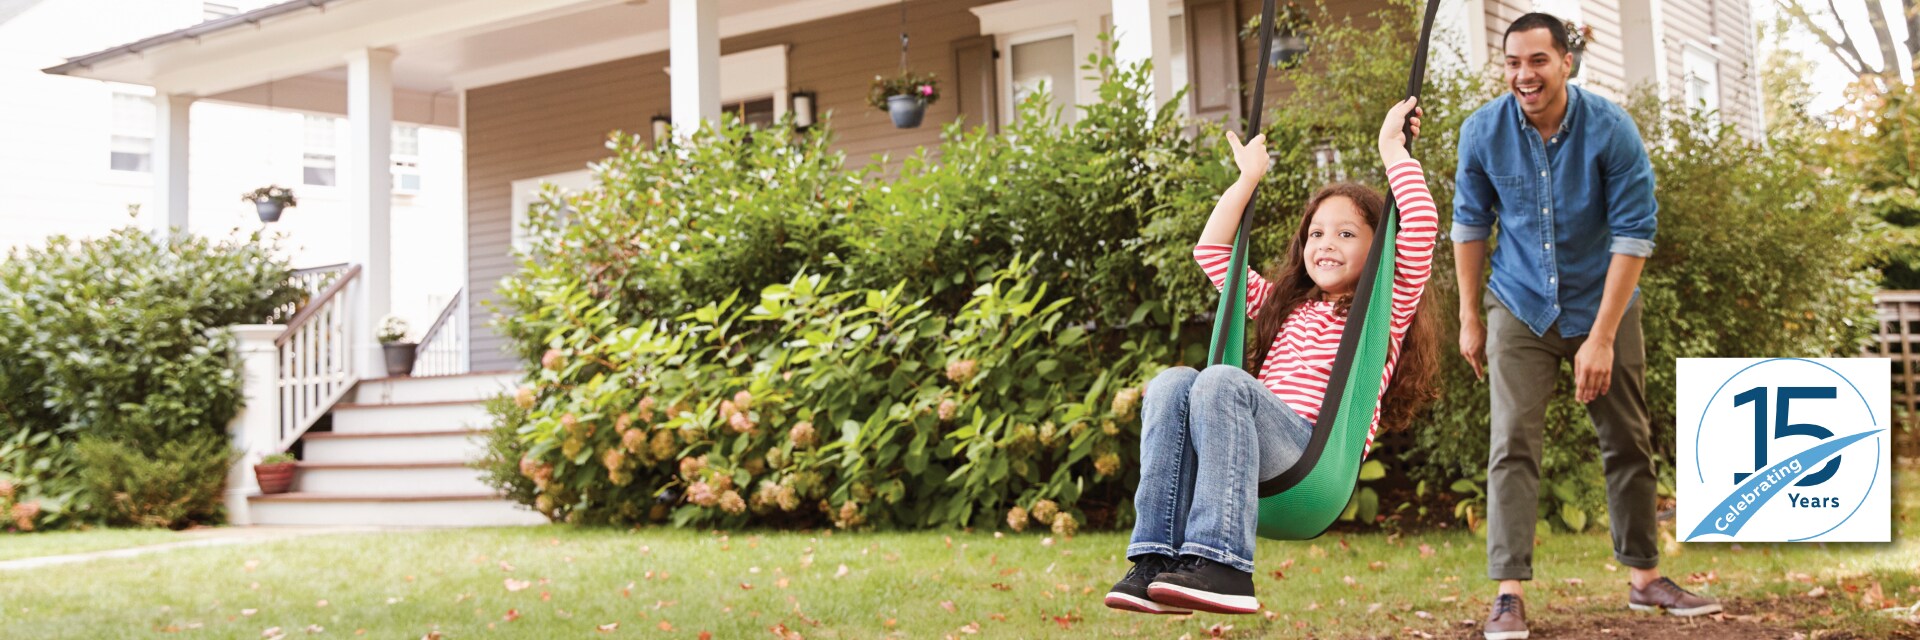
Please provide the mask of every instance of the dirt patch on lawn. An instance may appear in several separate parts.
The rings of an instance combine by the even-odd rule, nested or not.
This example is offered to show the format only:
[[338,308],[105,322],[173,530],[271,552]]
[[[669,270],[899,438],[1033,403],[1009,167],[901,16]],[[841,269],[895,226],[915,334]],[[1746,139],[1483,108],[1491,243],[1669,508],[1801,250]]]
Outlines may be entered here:
[[[1529,625],[1532,639],[1602,639],[1611,640],[1634,639],[1659,640],[1679,638],[1687,640],[1848,640],[1872,638],[1920,640],[1920,628],[1866,631],[1806,625],[1803,621],[1823,618],[1832,620],[1832,613],[1816,603],[1801,603],[1733,600],[1725,604],[1729,613],[1689,618],[1628,611],[1605,613],[1556,607],[1544,615],[1531,615]],[[1480,640],[1484,637],[1478,625],[1455,636],[1461,640]]]

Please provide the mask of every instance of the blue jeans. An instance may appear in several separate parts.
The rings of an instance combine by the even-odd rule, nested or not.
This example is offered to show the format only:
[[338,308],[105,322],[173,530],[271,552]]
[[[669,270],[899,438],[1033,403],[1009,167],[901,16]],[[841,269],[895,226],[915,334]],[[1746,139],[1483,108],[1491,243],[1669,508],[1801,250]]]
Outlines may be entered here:
[[1314,427],[1252,376],[1234,365],[1216,365],[1201,372],[1187,366],[1169,369],[1156,376],[1147,386],[1142,411],[1141,479],[1135,495],[1136,524],[1126,554],[1131,561],[1149,553],[1177,557],[1182,554],[1203,557],[1251,574],[1257,519],[1257,484],[1282,472],[1298,461]]

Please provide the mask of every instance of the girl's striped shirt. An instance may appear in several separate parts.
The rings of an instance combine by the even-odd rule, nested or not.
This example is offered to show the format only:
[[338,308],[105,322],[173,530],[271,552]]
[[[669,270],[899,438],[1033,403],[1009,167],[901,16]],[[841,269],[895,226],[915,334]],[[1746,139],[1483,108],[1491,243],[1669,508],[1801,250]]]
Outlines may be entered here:
[[[1335,313],[1334,302],[1309,301],[1295,308],[1271,344],[1258,379],[1309,423],[1317,421],[1346,319]],[[1393,277],[1390,349],[1380,387],[1383,396],[1397,364],[1402,343],[1429,277],[1438,234],[1438,214],[1418,161],[1409,159],[1393,165],[1387,172],[1400,212],[1400,230],[1396,240],[1396,266]],[[1198,244],[1193,255],[1218,290],[1223,287],[1231,257],[1232,245]],[[1247,316],[1254,319],[1273,285],[1249,267]],[[1363,453],[1370,451],[1379,426],[1378,397]]]

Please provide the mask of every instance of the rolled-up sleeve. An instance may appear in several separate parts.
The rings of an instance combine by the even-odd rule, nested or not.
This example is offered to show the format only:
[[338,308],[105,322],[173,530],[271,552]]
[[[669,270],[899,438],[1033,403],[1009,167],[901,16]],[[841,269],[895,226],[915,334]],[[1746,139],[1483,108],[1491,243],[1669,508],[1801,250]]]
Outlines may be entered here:
[[1474,151],[1477,138],[1473,121],[1462,124],[1458,146],[1458,158],[1454,199],[1454,212],[1450,238],[1455,244],[1485,240],[1492,235],[1492,228],[1496,220],[1492,208],[1497,196],[1492,184],[1479,160],[1479,154]]
[[1654,238],[1657,226],[1657,207],[1654,173],[1637,128],[1632,121],[1623,117],[1615,125],[1604,154],[1604,176],[1608,221],[1612,237],[1610,253],[1646,257],[1651,256],[1655,247]]

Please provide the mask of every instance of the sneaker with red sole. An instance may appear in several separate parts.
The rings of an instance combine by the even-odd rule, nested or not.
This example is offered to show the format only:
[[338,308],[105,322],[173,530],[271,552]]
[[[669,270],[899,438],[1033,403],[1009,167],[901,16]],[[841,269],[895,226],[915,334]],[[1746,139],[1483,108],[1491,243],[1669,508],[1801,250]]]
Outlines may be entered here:
[[1207,612],[1229,614],[1250,614],[1258,611],[1260,606],[1256,598],[1252,574],[1206,558],[1188,557],[1186,562],[1172,571],[1156,576],[1148,587],[1148,593],[1153,602]]
[[1175,568],[1179,563],[1175,558],[1157,554],[1146,554],[1130,568],[1129,572],[1105,595],[1104,603],[1108,608],[1152,614],[1179,614],[1192,613],[1189,609],[1171,606],[1152,600],[1148,592],[1148,586],[1155,576]]

